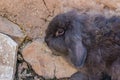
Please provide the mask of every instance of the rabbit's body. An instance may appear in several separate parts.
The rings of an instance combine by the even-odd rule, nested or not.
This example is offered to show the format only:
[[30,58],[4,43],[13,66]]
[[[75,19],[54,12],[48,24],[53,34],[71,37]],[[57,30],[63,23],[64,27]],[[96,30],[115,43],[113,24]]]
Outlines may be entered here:
[[108,19],[102,16],[94,16],[90,17],[89,15],[78,15],[74,13],[68,12],[68,13],[57,15],[50,23],[47,30],[46,31],[46,36],[45,38],[46,42],[50,48],[55,50],[63,54],[67,53],[67,54],[70,58],[71,62],[77,67],[80,67],[80,71],[88,76],[90,80],[100,80],[102,75],[105,73],[110,75],[112,79],[113,80],[120,80],[120,17],[116,17],[108,18]]

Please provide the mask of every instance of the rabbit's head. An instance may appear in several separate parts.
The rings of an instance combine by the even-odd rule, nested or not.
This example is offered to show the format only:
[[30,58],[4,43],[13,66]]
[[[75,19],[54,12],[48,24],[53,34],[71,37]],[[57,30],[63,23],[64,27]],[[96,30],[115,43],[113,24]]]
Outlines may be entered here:
[[46,31],[45,41],[49,47],[49,48],[61,53],[62,54],[63,54],[67,53],[70,57],[71,62],[77,67],[79,67],[83,66],[84,63],[87,55],[87,51],[85,47],[82,42],[82,38],[81,33],[82,35],[82,29],[84,26],[82,22],[76,13],[72,12],[67,12],[69,13],[60,14],[53,18],[54,19],[50,22]]

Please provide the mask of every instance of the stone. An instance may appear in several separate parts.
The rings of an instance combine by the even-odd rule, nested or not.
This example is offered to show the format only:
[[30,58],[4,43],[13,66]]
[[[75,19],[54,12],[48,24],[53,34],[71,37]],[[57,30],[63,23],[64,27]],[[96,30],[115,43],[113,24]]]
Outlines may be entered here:
[[120,0],[98,0],[96,1],[104,5],[104,7],[107,7],[111,9],[115,9],[120,8]]
[[16,70],[14,69],[16,69],[17,51],[18,46],[16,42],[14,41],[9,37],[1,33],[0,34],[0,80],[13,80],[14,79],[14,75]]
[[20,44],[20,42],[21,44],[24,39],[25,35],[24,36],[23,32],[18,25],[17,25],[5,18],[1,16],[0,17],[0,32],[8,35],[12,37],[16,42]]
[[56,77],[59,78],[69,77],[74,73],[77,71],[77,70],[65,61],[61,56],[57,56],[53,55],[51,51],[48,49],[43,41],[44,40],[36,40],[26,46],[22,51],[22,54],[25,60],[32,65],[32,67],[35,71],[38,74],[46,78],[47,79]]
[[20,27],[24,30],[26,35],[30,38],[34,38],[43,37],[46,26],[45,28],[44,24],[45,26],[46,22],[49,22],[48,19],[55,15],[56,13],[57,15],[60,11],[60,7],[58,3],[60,3],[60,1],[58,0],[49,0],[51,1],[47,0],[23,0],[25,1],[18,0],[14,1],[10,0],[1,0],[0,3],[0,15],[7,17],[7,18],[13,22],[14,22],[20,25]]

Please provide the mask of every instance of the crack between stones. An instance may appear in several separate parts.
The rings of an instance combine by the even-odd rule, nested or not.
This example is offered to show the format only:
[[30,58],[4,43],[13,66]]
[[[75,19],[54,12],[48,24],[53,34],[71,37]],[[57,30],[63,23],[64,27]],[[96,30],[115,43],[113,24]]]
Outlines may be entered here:
[[[28,68],[28,70],[29,68],[31,72],[30,73],[34,76],[38,76],[36,77],[40,78],[40,80],[45,80],[45,78],[39,75],[35,72],[30,64],[26,61],[25,60],[22,55],[20,51],[18,51],[18,55],[22,57],[22,60],[21,61],[25,62],[27,64]],[[18,77],[19,79],[17,72],[18,74],[18,69],[15,74],[16,78],[15,76],[14,80],[18,80]],[[19,64],[16,64],[16,69],[17,69]],[[18,61],[18,60],[17,59],[17,61]],[[39,79],[38,78],[38,80],[39,80]]]
[[[35,76],[41,79],[40,80],[45,80],[45,78],[42,76],[36,73],[32,67],[32,65],[24,59],[23,55],[23,56],[21,51],[22,51],[22,49],[29,43],[31,43],[32,42],[32,39],[29,39],[29,37],[27,36],[24,39],[23,42],[19,45],[19,47],[18,47],[17,62],[19,60],[18,57],[20,54],[21,57],[23,62],[25,62],[27,64],[29,70],[32,72],[30,72],[33,76]],[[18,77],[18,69],[17,68],[18,68],[18,66],[20,63],[16,63],[16,69],[17,69],[15,75],[17,76],[14,78],[14,80],[17,80],[17,78],[20,78]],[[39,80],[39,79],[38,79]]]
[[45,1],[46,0],[42,0],[48,12],[50,13],[50,10],[49,10]]
[[[45,1],[46,0],[42,0],[46,8],[49,13],[47,17],[46,18],[51,17],[53,17],[54,13],[56,7],[54,7],[53,11],[51,11],[49,10],[47,5]],[[45,20],[45,18],[44,18],[41,19]]]
[[47,18],[55,16],[54,15],[54,14],[55,8],[53,11],[48,14],[46,18],[39,18],[45,22],[50,22],[50,20],[47,20]]
[[[11,16],[9,14],[11,13],[6,12],[2,15],[0,15],[1,16],[6,19],[15,24],[20,28],[21,31],[22,29],[22,32],[25,36],[23,37],[26,37],[25,31],[25,30],[21,25],[14,21],[9,18],[8,16]],[[8,15],[7,16],[7,14],[8,14]]]
[[56,79],[56,64],[54,62],[54,68],[55,66],[54,72],[54,76]]

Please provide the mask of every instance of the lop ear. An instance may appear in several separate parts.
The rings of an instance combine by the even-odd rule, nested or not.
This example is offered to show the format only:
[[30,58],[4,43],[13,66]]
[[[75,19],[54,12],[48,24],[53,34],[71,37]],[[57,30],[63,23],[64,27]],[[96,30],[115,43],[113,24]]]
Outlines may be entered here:
[[78,67],[82,67],[84,65],[86,58],[87,54],[87,50],[85,46],[83,45],[82,40],[80,28],[79,25],[81,24],[78,24],[77,22],[73,24],[72,25],[73,28],[70,30],[66,31],[65,38],[65,42],[68,49],[68,53],[70,57],[71,62],[75,65],[74,66]]
[[71,43],[69,51],[70,58],[73,64],[77,67],[78,67],[78,68],[83,66],[85,62],[87,54],[87,50],[86,49],[83,45],[81,41],[77,41],[72,43]]
[[75,65],[74,66],[78,67],[78,68],[83,66],[85,62],[87,54],[87,50],[83,44],[82,41],[81,32],[80,28],[81,29],[80,25],[82,24],[79,24],[79,23],[75,21],[76,22],[72,23],[72,29],[66,31],[65,36],[65,42],[68,49],[68,53],[70,57],[71,62]]

